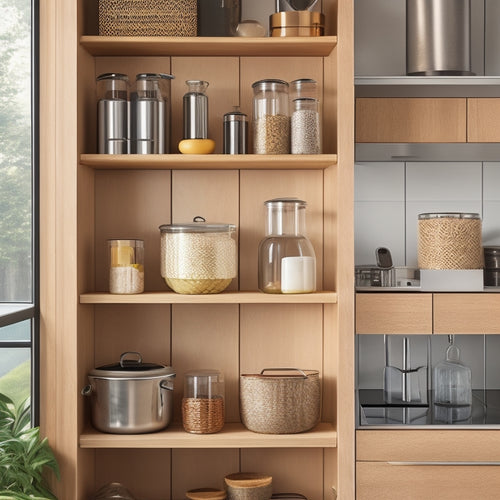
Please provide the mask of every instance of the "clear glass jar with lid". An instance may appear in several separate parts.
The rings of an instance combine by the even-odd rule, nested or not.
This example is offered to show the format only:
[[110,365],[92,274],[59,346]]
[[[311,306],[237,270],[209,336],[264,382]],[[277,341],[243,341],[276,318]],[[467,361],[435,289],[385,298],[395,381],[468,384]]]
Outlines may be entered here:
[[108,239],[109,257],[109,292],[115,294],[135,294],[144,292],[144,244],[143,240],[135,239]]
[[258,258],[258,273],[259,289],[267,293],[308,293],[316,291],[316,259],[314,249],[306,234],[305,211],[307,202],[294,198],[278,198],[264,202],[267,210],[266,227],[266,237],[260,242]]
[[204,369],[200,370],[189,371],[185,374],[184,387],[184,396],[182,402],[182,417],[184,430],[191,433],[200,434],[216,433],[222,429],[224,425],[224,376],[219,370]]
[[289,98],[288,91],[289,85],[286,81],[275,79],[268,79],[258,81],[253,83],[253,150],[255,154],[286,154],[290,153],[290,131]]
[[167,224],[160,226],[161,238],[161,274],[170,288],[177,293],[186,294],[205,294],[222,292],[231,282],[237,273],[237,254],[235,238],[236,226],[232,224],[206,223],[203,217],[195,217],[193,223],[179,224]]

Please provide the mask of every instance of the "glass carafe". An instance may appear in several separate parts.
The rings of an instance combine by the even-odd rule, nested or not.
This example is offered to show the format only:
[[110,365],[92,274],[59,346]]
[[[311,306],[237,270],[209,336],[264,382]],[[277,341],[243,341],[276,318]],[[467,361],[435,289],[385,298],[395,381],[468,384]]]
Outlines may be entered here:
[[266,201],[265,204],[267,212],[266,225],[266,236],[259,245],[259,289],[267,293],[309,293],[316,290],[316,261],[314,249],[306,234],[305,214],[306,202],[295,198],[279,198]]
[[449,423],[466,420],[471,416],[472,404],[471,369],[460,362],[460,352],[457,346],[450,344],[447,349],[445,359],[436,365],[434,369],[433,385],[434,393],[434,416],[436,420],[443,421]]

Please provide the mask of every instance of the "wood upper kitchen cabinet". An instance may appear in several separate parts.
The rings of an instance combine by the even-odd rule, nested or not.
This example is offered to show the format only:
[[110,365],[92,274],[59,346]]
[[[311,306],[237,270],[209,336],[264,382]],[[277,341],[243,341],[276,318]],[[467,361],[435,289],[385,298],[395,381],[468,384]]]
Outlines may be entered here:
[[467,123],[467,132],[468,142],[493,142],[495,143],[500,142],[500,98],[468,98]]
[[355,139],[357,143],[455,143],[466,142],[467,138],[466,105],[466,98],[356,98],[356,124]]
[[[137,497],[147,500],[181,499],[187,489],[207,486],[222,487],[225,474],[240,471],[260,471],[272,474],[274,491],[298,491],[313,499],[354,498],[354,411],[353,112],[353,1],[323,0],[327,36],[314,38],[182,38],[98,37],[95,0],[48,0],[40,4],[41,172],[41,424],[61,465],[61,481],[53,485],[60,500],[87,500],[105,482],[122,481]],[[96,155],[96,76],[105,72],[124,72],[133,80],[138,72],[172,72],[172,145],[182,137],[182,99],[187,78],[208,80],[209,130],[218,145],[214,155]],[[236,104],[251,117],[252,82],[265,78],[313,78],[319,82],[323,116],[324,152],[320,155],[221,155],[222,117]],[[144,360],[172,365],[176,372],[173,423],[163,432],[133,436],[99,433],[92,428],[88,403],[79,392],[88,383],[87,373],[96,366],[116,361],[123,351],[141,351]],[[239,248],[239,274],[226,293],[209,296],[185,296],[169,292],[160,275],[160,224],[186,222],[201,214],[208,220],[237,224]],[[239,375],[274,366],[295,366],[320,370],[322,386],[322,422],[312,431],[295,435],[261,435],[245,430],[239,419]],[[257,249],[264,230],[264,200],[293,195],[308,201],[307,226],[317,257],[318,293],[299,295],[270,295],[257,292]],[[184,372],[198,368],[219,368],[225,373],[226,425],[220,433],[200,436],[182,431],[180,407]],[[106,292],[106,239],[124,235],[145,240],[145,293],[120,297]]]

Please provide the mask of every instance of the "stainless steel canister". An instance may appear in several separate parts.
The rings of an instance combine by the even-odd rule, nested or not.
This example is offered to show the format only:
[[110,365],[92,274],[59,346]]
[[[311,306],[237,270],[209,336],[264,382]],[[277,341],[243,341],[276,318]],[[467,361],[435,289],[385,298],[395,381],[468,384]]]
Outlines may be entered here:
[[98,114],[98,154],[124,154],[128,152],[128,75],[117,73],[106,73],[98,76],[96,80],[97,84]]
[[205,81],[197,80],[189,80],[185,82],[188,87],[188,91],[183,97],[183,111],[184,139],[208,139],[208,98],[206,94],[206,90],[209,84]]
[[225,114],[223,118],[223,154],[247,154],[248,132],[248,120],[247,115],[239,111],[239,107],[235,106],[234,110]]
[[470,36],[470,0],[406,0],[406,7],[407,75],[471,75]]
[[170,80],[174,78],[172,75],[159,73],[141,73],[136,76],[135,90],[131,93],[130,110],[130,152],[138,154],[162,154],[170,152],[168,143],[170,114],[169,109],[169,90]]

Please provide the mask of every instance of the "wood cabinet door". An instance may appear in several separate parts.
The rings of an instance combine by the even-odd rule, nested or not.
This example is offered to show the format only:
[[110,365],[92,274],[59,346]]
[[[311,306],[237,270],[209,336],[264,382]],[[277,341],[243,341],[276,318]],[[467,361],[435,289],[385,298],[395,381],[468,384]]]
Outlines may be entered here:
[[437,143],[443,142],[448,143],[466,142],[466,98],[356,98],[356,121],[355,140],[359,143]]
[[467,132],[468,142],[500,142],[500,98],[468,98],[467,125]]
[[484,500],[499,499],[500,479],[500,465],[455,465],[451,464],[429,465],[423,465],[416,463],[372,462],[358,462],[356,468],[356,500],[462,500],[473,498]]
[[428,293],[356,293],[356,333],[361,334],[432,334],[432,294]]
[[500,333],[500,295],[496,294],[472,293],[443,293],[434,295],[434,333],[439,334],[496,334]]

